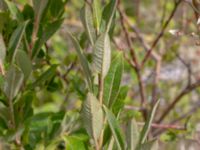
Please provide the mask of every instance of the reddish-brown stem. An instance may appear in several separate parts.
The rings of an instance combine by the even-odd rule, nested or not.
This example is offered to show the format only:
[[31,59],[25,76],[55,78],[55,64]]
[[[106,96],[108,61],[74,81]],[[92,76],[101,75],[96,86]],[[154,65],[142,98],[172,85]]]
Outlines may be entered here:
[[[152,123],[151,126],[153,128],[166,129],[173,129],[180,130],[184,130],[187,129],[183,126],[179,126],[174,124],[160,124]],[[146,123],[139,122],[136,124],[140,125],[144,125]]]
[[144,65],[150,56],[153,50],[157,45],[161,38],[162,38],[167,27],[175,14],[176,11],[179,5],[182,1],[183,0],[178,0],[178,2],[175,2],[175,5],[169,17],[165,23],[164,24],[160,32],[154,41],[152,45],[148,51],[147,52],[142,62],[141,66],[145,66]]
[[139,64],[137,59],[136,56],[134,48],[133,49],[131,42],[132,44],[131,38],[127,29],[124,22],[125,21],[123,15],[122,11],[120,7],[118,7],[119,12],[120,16],[120,20],[123,32],[124,32],[128,47],[129,47],[131,56],[132,58],[132,60],[134,64],[134,67],[132,64],[132,66],[136,73],[138,79],[138,83],[140,91],[141,103],[141,107],[144,107],[146,102],[145,93],[145,91],[144,84],[142,80],[141,71],[140,64]]
[[175,106],[185,95],[189,93],[195,89],[200,86],[200,80],[198,81],[197,82],[192,84],[188,86],[177,95],[174,99],[175,100],[172,100],[171,104],[168,105],[168,106],[164,111],[160,117],[157,121],[157,123],[159,123],[163,121],[168,114],[172,111]]

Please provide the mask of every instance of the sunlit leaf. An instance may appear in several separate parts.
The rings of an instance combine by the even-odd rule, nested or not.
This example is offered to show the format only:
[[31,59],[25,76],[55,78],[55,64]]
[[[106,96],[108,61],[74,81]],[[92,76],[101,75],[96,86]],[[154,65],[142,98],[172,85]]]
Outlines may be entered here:
[[103,125],[103,111],[99,102],[95,96],[91,93],[88,93],[87,98],[84,102],[81,113],[82,119],[85,127],[89,135],[96,141],[97,141],[100,135]]
[[128,122],[127,131],[127,143],[128,147],[130,150],[134,150],[136,148],[139,138],[139,130],[137,126],[137,124],[135,120],[136,119],[133,119]]
[[109,35],[107,33],[100,35],[100,36],[97,40],[94,46],[93,59],[93,64],[94,68],[97,73],[102,74],[100,75],[104,78],[107,74],[110,67],[111,55],[111,49]]
[[84,145],[83,141],[81,141],[81,139],[75,136],[69,136],[65,138],[65,143],[66,147],[65,145],[66,150],[77,150],[75,149],[80,150],[86,150],[85,146]]

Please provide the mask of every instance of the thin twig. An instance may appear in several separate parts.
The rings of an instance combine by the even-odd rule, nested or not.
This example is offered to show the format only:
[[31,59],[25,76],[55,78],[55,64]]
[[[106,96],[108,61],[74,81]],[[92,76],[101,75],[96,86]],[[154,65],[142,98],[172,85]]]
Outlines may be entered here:
[[159,123],[163,121],[168,114],[172,111],[175,106],[184,96],[200,86],[200,80],[198,80],[198,81],[194,83],[189,86],[186,86],[176,97],[172,100],[171,104],[168,105],[168,106],[163,112],[160,117],[157,121],[157,123]]
[[157,45],[161,38],[162,38],[167,27],[171,21],[176,12],[179,5],[182,1],[183,0],[177,0],[179,1],[175,2],[175,5],[169,17],[163,26],[160,32],[154,41],[151,47],[146,54],[142,62],[141,66],[145,66],[144,65],[148,59],[151,54],[153,50]]
[[[185,130],[187,129],[183,126],[179,126],[174,124],[162,124],[152,123],[151,126],[153,128],[166,129],[172,129],[181,130]],[[141,122],[137,122],[137,124],[142,126],[146,123]]]

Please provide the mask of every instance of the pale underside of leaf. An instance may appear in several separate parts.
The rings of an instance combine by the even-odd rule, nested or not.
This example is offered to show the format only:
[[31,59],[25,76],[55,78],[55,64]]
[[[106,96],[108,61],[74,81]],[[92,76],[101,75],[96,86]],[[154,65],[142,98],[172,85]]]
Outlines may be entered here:
[[2,90],[9,100],[12,100],[18,93],[20,89],[23,82],[24,75],[23,74],[16,66],[11,66],[5,76],[5,81],[3,85]]
[[85,127],[88,133],[96,142],[99,137],[103,126],[103,112],[100,104],[96,97],[91,93],[88,93],[87,98],[83,105],[83,107],[81,113],[82,119]]
[[6,54],[6,49],[5,45],[2,34],[0,34],[0,60],[3,64]]
[[111,51],[109,35],[106,33],[104,34],[102,34],[97,40],[94,47],[93,65],[96,72],[100,74],[104,78],[107,74],[110,67],[111,55]]
[[136,119],[133,119],[129,121],[127,129],[127,140],[128,146],[130,150],[135,150],[136,147],[139,139],[139,133],[136,121],[134,120]]
[[90,6],[86,3],[84,7],[81,12],[81,18],[83,25],[84,26],[89,39],[92,45],[94,45],[96,38],[96,33],[94,27],[92,12]]

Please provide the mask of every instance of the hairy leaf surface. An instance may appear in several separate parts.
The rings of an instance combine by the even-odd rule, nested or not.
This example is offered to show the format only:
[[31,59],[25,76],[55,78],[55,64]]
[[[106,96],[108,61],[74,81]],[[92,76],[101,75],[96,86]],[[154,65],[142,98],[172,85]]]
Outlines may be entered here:
[[101,75],[104,79],[107,74],[110,67],[111,57],[111,49],[109,35],[106,33],[105,33],[101,35],[100,36],[97,40],[94,47],[93,62],[94,69],[95,69],[97,73],[101,74]]
[[81,113],[82,119],[85,127],[88,133],[96,142],[99,137],[103,126],[103,111],[99,102],[95,96],[91,93],[88,93],[86,101],[84,101],[83,107]]

